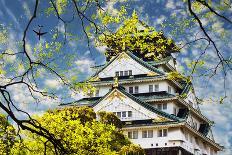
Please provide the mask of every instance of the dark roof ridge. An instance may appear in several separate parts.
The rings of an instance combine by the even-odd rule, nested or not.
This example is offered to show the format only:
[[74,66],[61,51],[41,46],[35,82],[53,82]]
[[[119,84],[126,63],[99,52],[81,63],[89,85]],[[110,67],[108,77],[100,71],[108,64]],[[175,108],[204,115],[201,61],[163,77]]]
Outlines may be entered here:
[[176,96],[173,94],[171,94],[166,91],[157,91],[155,92],[148,92],[142,93],[132,94],[135,96],[150,95],[157,95],[164,94],[173,95],[174,98]]

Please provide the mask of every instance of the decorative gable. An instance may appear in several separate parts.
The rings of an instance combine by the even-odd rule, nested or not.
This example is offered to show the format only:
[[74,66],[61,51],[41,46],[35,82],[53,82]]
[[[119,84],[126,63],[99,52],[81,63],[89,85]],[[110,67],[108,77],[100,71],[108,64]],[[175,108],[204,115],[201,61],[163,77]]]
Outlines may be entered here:
[[186,92],[186,98],[184,99],[185,101],[186,102],[192,106],[193,108],[198,109],[199,109],[196,98],[195,94],[193,90],[193,88],[190,88],[188,92]]
[[[113,77],[117,74],[115,73],[118,72],[120,76],[122,72],[123,75],[129,75],[131,71],[132,75],[145,74],[147,74],[151,76],[158,75],[159,75],[158,71],[156,72],[154,67],[150,66],[141,60],[135,56],[131,54],[125,53],[127,52],[123,52],[121,53],[110,61],[106,67],[101,70],[98,74],[99,79],[100,78]],[[150,67],[152,68],[149,68]]]
[[98,112],[101,111],[113,112],[117,114],[118,111],[118,113],[122,113],[122,112],[126,113],[130,112],[131,114],[132,115],[128,117],[128,114],[125,114],[125,117],[121,116],[121,120],[123,121],[130,120],[139,120],[154,119],[155,122],[165,121],[169,121],[171,120],[156,113],[152,111],[139,104],[133,100],[129,97],[124,94],[117,89],[114,89],[114,90],[104,97],[100,102],[93,106],[94,111]]

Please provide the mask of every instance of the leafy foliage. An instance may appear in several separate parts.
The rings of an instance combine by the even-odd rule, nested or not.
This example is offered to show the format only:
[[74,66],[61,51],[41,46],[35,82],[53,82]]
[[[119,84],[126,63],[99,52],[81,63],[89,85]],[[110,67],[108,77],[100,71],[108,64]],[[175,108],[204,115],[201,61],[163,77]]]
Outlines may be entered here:
[[175,80],[179,82],[185,81],[187,83],[191,82],[191,81],[190,77],[187,77],[183,75],[176,71],[172,71],[174,72],[169,72],[168,75],[168,79],[173,80]]
[[118,117],[112,113],[103,111],[99,112],[98,114],[100,118],[100,122],[107,124],[113,125],[117,127],[118,128],[122,128],[122,123]]
[[[53,111],[49,111],[45,113],[42,117],[37,117],[37,120],[40,124],[42,126],[50,131],[55,137],[61,141],[65,148],[67,154],[79,155],[82,154],[94,155],[96,154],[109,155],[118,154],[122,147],[130,144],[129,140],[123,136],[121,129],[120,131],[119,129],[109,122],[113,120],[111,118],[118,119],[120,121],[117,117],[113,117],[112,114],[107,114],[106,112],[102,112],[100,116],[105,116],[99,119],[105,121],[96,121],[96,113],[91,108],[85,107],[67,107],[69,108],[58,109]],[[56,151],[52,144],[43,137],[37,135],[30,132],[24,132],[24,139],[22,143],[16,143],[11,153],[14,154],[52,154],[56,154]],[[108,122],[106,118],[110,118]],[[110,115],[111,117],[106,117]]]
[[[125,18],[122,24],[117,30],[115,33],[108,31],[104,32],[102,36],[101,34],[98,39],[97,45],[100,46],[106,46],[110,49],[106,52],[106,56],[108,60],[113,56],[122,51],[129,50],[136,54],[142,55],[143,58],[146,59],[150,60],[159,59],[163,58],[169,55],[174,52],[178,52],[178,48],[174,43],[172,39],[168,39],[164,36],[162,31],[158,32],[152,27],[147,26],[145,23],[141,22],[138,18],[138,16],[135,11],[134,11],[131,17],[129,18]],[[115,22],[117,23],[117,17]],[[108,20],[112,21],[112,19]],[[103,23],[105,23],[104,20]]]
[[14,127],[11,125],[9,123],[5,116],[2,114],[0,114],[0,154],[2,155],[6,155],[10,153],[12,147],[16,141],[16,133]]
[[132,144],[131,144],[127,146],[123,146],[120,152],[120,155],[126,155],[124,154],[129,155],[135,155],[133,154],[140,155],[145,155],[145,154],[144,150],[139,147],[139,146]]

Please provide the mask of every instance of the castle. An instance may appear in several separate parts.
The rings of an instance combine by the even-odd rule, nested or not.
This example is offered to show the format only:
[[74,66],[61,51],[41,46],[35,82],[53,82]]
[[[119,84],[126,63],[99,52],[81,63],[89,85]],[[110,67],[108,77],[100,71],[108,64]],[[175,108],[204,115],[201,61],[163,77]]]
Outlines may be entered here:
[[94,75],[91,81],[92,85],[96,88],[95,94],[91,97],[83,98],[77,101],[70,103],[69,106],[82,106],[84,105],[92,107],[96,112],[103,111],[112,112],[119,117],[124,124],[123,131],[126,136],[134,143],[139,145],[146,150],[147,155],[174,155],[181,154],[186,155],[190,154],[199,155],[215,155],[218,151],[222,150],[222,147],[214,141],[213,135],[211,129],[213,122],[203,115],[200,111],[193,87],[191,83],[179,82],[168,78],[167,74],[172,71],[176,71],[175,59],[171,56],[165,58],[159,61],[144,61],[129,51],[120,53],[114,57],[103,66],[97,66],[97,71]]
[[[215,155],[224,148],[214,141],[211,127],[214,123],[202,114],[198,105],[199,103],[195,94],[192,83],[184,80],[176,80],[168,77],[169,73],[173,72],[177,72],[176,65],[176,61],[172,54],[168,53],[160,59],[150,59],[145,57],[134,50],[127,49],[117,53],[112,49],[108,49],[107,57],[105,65],[95,66],[96,71],[89,82],[96,88],[96,92],[87,97],[64,105],[67,106],[88,106],[93,108],[95,112],[104,111],[113,113],[120,118],[124,125],[122,129],[124,133],[134,144],[138,144],[145,150],[147,155]],[[174,43],[169,46],[175,47]]]

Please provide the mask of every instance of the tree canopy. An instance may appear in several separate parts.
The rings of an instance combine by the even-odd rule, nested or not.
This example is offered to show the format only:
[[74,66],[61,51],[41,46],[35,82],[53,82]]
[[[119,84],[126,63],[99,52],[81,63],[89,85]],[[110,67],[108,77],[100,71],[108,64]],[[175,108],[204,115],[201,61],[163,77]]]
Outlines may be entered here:
[[[41,116],[36,116],[36,120],[41,126],[50,131],[50,132],[56,139],[60,141],[64,147],[65,152],[62,154],[76,155],[80,155],[84,154],[93,155],[100,154],[104,155],[123,154],[128,151],[138,152],[142,153],[143,151],[139,146],[131,145],[131,143],[128,139],[123,136],[121,129],[114,126],[112,122],[119,122],[120,120],[113,113],[109,113],[103,112],[99,115],[100,121],[96,121],[96,114],[92,108],[84,107],[66,107],[61,109],[53,110],[47,112]],[[3,142],[0,147],[2,151],[5,151],[11,154],[24,154],[28,155],[35,154],[60,154],[56,147],[52,143],[42,136],[26,131],[26,132],[21,133],[23,137],[22,141],[18,141],[14,143],[12,138],[14,129],[11,125],[11,130],[7,131],[4,131],[6,138]]]
[[144,60],[148,60],[153,61],[155,60],[164,58],[168,56],[172,53],[178,52],[179,48],[175,45],[172,39],[168,38],[165,37],[162,31],[158,32],[156,31],[154,27],[151,27],[145,24],[144,22],[140,21],[138,16],[136,12],[134,11],[131,17],[125,19],[120,27],[114,32],[107,31],[100,35],[98,39],[99,45],[103,46],[107,46],[108,48],[107,52],[105,54],[107,59],[109,59],[113,56],[117,55],[117,53],[128,50],[136,55],[140,55]]
[[0,115],[0,154],[4,155],[8,155],[9,154],[12,147],[13,147],[17,140],[17,136],[16,131],[13,126],[9,123],[5,115],[1,114]]

